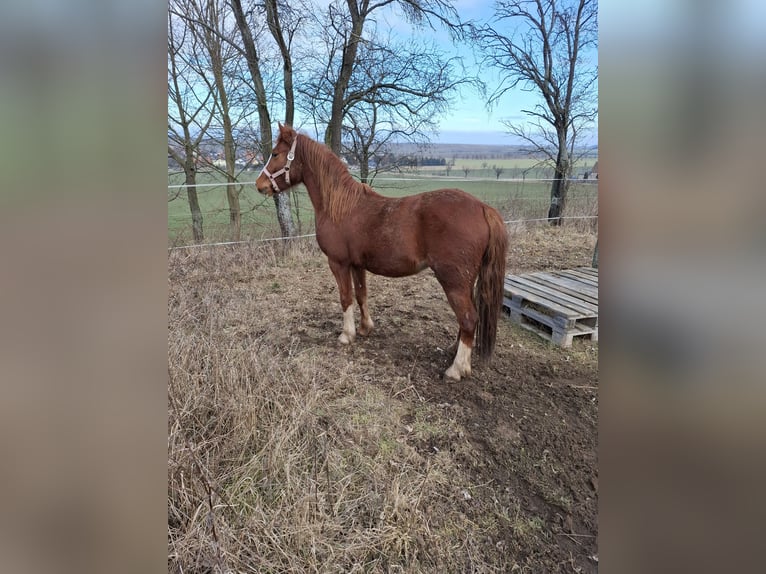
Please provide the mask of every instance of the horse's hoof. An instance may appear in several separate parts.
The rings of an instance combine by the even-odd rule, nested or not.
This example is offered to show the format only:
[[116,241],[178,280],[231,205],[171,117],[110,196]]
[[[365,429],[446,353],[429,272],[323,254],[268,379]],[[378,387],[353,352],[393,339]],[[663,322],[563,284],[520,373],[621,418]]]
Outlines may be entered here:
[[368,325],[370,326],[361,325],[358,331],[358,333],[362,336],[366,336],[370,334],[373,329],[373,324]]
[[348,345],[352,343],[353,339],[354,338],[350,337],[345,333],[341,333],[341,334],[338,339],[340,343],[344,345]]
[[461,380],[461,375],[457,368],[452,366],[446,370],[444,374],[444,378],[450,382],[457,382]]

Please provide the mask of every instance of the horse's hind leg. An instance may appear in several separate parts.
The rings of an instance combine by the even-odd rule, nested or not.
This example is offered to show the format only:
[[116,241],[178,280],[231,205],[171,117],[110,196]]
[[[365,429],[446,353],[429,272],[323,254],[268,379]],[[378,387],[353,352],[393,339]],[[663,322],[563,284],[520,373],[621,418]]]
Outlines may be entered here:
[[471,288],[471,283],[464,281],[453,282],[445,278],[441,278],[438,274],[436,278],[440,281],[458,321],[459,327],[457,350],[452,364],[444,373],[445,377],[455,380],[459,380],[464,376],[471,376],[471,354],[478,315],[472,299]]
[[329,259],[329,265],[338,286],[341,305],[343,312],[343,330],[339,338],[340,343],[345,344],[350,344],[355,338],[356,334],[354,320],[351,277],[350,269],[348,265],[344,265]]
[[370,316],[367,303],[367,296],[366,273],[365,269],[353,266],[351,268],[357,302],[360,308],[361,318],[359,334],[365,336],[369,334],[373,328],[374,324]]

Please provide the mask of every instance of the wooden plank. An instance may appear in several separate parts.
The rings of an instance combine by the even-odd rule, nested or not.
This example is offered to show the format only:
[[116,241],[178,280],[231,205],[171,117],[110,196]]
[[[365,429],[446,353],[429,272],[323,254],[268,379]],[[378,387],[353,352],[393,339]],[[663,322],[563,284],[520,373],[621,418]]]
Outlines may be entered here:
[[[565,318],[560,315],[551,316],[532,308],[518,306],[516,302],[511,301],[509,308],[511,312],[527,316],[552,328],[567,331],[575,331],[581,334],[589,333],[598,330],[597,317],[588,317],[575,320]],[[584,321],[595,320],[596,325],[590,325]]]
[[551,342],[563,348],[568,348],[572,346],[573,342],[573,336],[571,333],[567,333],[558,331],[554,331],[551,337]]
[[[595,317],[598,313],[598,309],[592,305],[586,305],[580,302],[573,302],[567,299],[566,296],[560,296],[556,293],[543,290],[537,290],[528,286],[523,289],[508,289],[513,298],[528,301],[537,305],[541,304],[532,300],[532,296],[537,296],[546,301],[543,305],[551,308],[552,313],[563,315],[572,319],[577,319],[583,317]],[[561,310],[566,308],[566,312]]]
[[552,329],[556,328],[561,329],[566,329],[566,319],[560,315],[556,316],[547,315],[535,309],[519,306],[513,301],[510,307],[512,313],[515,312],[533,319],[548,326]]
[[577,288],[567,285],[558,278],[551,278],[544,274],[537,274],[537,273],[526,277],[550,288],[553,288],[560,292],[565,293],[575,298],[580,300],[587,305],[598,307],[598,297],[585,292],[582,288]]
[[569,309],[568,316],[574,317],[585,316],[593,316],[597,315],[597,307],[565,294],[540,285],[526,278],[515,277],[512,282],[505,283],[505,288],[511,292],[531,294],[547,301],[553,305],[557,305],[563,308]]
[[575,325],[568,329],[571,332],[576,336],[582,335],[586,335],[594,333],[598,331],[598,327],[593,327],[580,323],[576,323]]
[[589,267],[579,267],[574,270],[581,272],[594,278],[597,280],[598,278],[598,270],[597,268]]
[[598,286],[583,282],[574,278],[554,275],[545,272],[541,272],[536,275],[561,284],[573,289],[584,293],[593,298],[598,298]]
[[520,326],[525,329],[529,330],[537,334],[543,338],[547,340],[551,341],[553,340],[552,333],[547,333],[545,330],[541,329],[535,325],[520,323]]
[[598,282],[591,282],[587,280],[581,278],[577,278],[573,276],[563,276],[565,277],[560,277],[560,279],[569,281],[575,284],[579,284],[579,289],[586,290],[595,296],[598,290]]
[[578,268],[562,270],[563,271],[567,271],[569,272],[581,274],[586,277],[593,279],[597,281],[598,279],[598,273],[595,269],[587,267],[576,267]]
[[541,275],[561,281],[576,288],[580,288],[592,291],[597,291],[598,287],[598,280],[585,277],[565,271],[544,271],[535,273],[535,275]]
[[573,270],[563,270],[555,272],[566,277],[570,277],[581,282],[594,287],[598,288],[598,279],[580,272]]
[[[534,332],[546,340],[564,348],[571,347],[574,337],[587,337],[594,341],[598,341],[598,329],[589,328],[582,325],[576,325],[572,328],[568,329],[561,328],[560,326],[551,326],[547,321],[539,319],[549,319],[549,317],[536,317],[530,316],[530,310],[533,314],[535,312],[527,308],[514,322],[523,328]],[[532,319],[536,323],[525,322],[525,319]],[[543,328],[541,326],[549,328],[550,332]]]
[[545,296],[541,296],[521,287],[511,284],[506,281],[505,286],[506,293],[510,293],[513,300],[521,299],[525,299],[531,303],[548,308],[556,314],[562,315],[566,317],[573,318],[588,316],[580,311],[565,307]]
[[536,273],[524,276],[516,276],[512,279],[518,283],[526,285],[530,287],[534,287],[537,291],[550,294],[554,301],[556,301],[586,313],[594,314],[598,314],[598,305],[583,299],[578,292],[575,292],[548,280],[536,276]]
[[561,347],[571,347],[574,337],[588,337],[594,341],[598,341],[598,269],[582,267],[574,269],[532,273],[520,275],[506,275],[504,282],[504,306],[508,308],[512,321]]

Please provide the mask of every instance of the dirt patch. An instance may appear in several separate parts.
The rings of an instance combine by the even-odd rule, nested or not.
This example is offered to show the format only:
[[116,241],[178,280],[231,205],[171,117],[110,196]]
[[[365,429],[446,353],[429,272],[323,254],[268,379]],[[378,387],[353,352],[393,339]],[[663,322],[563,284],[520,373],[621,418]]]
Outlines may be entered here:
[[[297,404],[309,398],[316,404],[297,418],[294,428],[306,426],[306,438],[292,449],[317,507],[303,514],[315,547],[325,549],[308,557],[286,541],[289,548],[275,549],[271,571],[287,571],[288,566],[331,572],[337,566],[349,571],[595,572],[598,566],[597,530],[598,343],[577,339],[571,349],[561,349],[502,319],[495,356],[489,364],[473,360],[473,376],[458,383],[446,383],[441,374],[449,364],[458,327],[439,285],[428,271],[402,280],[368,275],[371,314],[376,328],[347,348],[336,343],[342,325],[337,290],[324,258],[313,246],[297,257],[258,255],[232,250],[171,256],[171,396],[192,384],[194,367],[188,365],[188,337],[213,337],[218,355],[233,348],[268,350],[268,367],[260,365],[261,376],[273,377],[275,370],[293,373],[288,380]],[[508,271],[567,268],[589,264],[595,238],[561,229],[541,229],[512,235]],[[179,474],[183,468],[195,475],[194,462],[170,447],[171,566],[183,565],[185,572],[216,564],[212,556],[200,563],[205,528],[194,534],[183,506],[193,495],[182,495]],[[229,365],[220,381],[256,378],[247,359]],[[236,546],[222,543],[238,568],[255,569],[253,559]],[[191,432],[177,409],[170,414],[186,443]],[[209,481],[228,484],[236,471],[220,462],[225,481],[211,470]],[[198,485],[197,505],[204,505],[204,484]],[[238,531],[235,519],[225,522],[232,537]],[[320,503],[320,494],[336,505],[327,510]],[[200,377],[212,367],[197,362]],[[208,423],[205,441],[216,441]],[[347,481],[345,489],[338,489],[336,481]],[[265,509],[263,521],[275,520]]]

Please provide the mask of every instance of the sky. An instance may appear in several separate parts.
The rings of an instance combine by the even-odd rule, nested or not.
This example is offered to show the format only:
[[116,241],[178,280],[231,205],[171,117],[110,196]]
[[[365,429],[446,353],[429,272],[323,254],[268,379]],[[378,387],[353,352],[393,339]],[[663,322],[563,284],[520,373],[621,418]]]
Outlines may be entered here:
[[[495,144],[513,144],[518,143],[513,137],[507,134],[501,120],[512,116],[521,117],[520,109],[526,105],[534,105],[534,99],[525,93],[510,107],[505,100],[496,109],[488,110],[480,96],[473,88],[461,88],[450,111],[441,119],[439,133],[432,136],[434,143]],[[431,31],[426,29],[415,32],[421,37],[433,39],[442,49],[451,54],[460,56],[468,69],[479,70],[480,66],[469,48],[463,46],[455,47],[444,30]],[[453,2],[462,20],[487,20],[493,15],[492,3],[485,0],[458,0]],[[404,37],[414,34],[412,28],[402,20],[394,7],[383,20]],[[497,73],[490,69],[484,69],[478,74],[490,89],[497,84]]]
[[[517,90],[510,96],[505,96],[493,110],[487,110],[483,100],[475,89],[465,87],[460,91],[450,111],[441,118],[439,133],[430,135],[433,143],[489,144],[498,145],[514,145],[520,142],[506,133],[506,127],[500,122],[504,119],[518,119],[524,117],[520,109],[531,109],[537,101],[536,97],[528,92]],[[416,35],[421,38],[434,40],[445,52],[462,57],[465,66],[469,69],[480,69],[470,48],[462,46],[456,49],[445,30],[418,29],[414,31],[411,25],[404,20],[401,12],[394,4],[375,12],[375,18],[381,31],[390,27],[397,35],[404,39],[410,38]],[[474,20],[485,21],[492,17],[493,11],[493,2],[486,0],[453,0],[453,4],[463,21]],[[490,90],[498,83],[497,73],[488,67],[479,74]],[[320,5],[329,4],[329,0],[318,0]]]
[[[522,109],[533,109],[535,105],[541,101],[537,93],[518,87],[504,95],[492,109],[488,110],[482,97],[474,89],[466,87],[460,91],[450,111],[440,121],[439,133],[431,136],[434,143],[452,143],[513,145],[524,143],[508,133],[503,120],[517,121],[525,119]],[[462,57],[464,65],[470,70],[479,70],[479,76],[485,82],[489,94],[499,83],[499,76],[497,71],[489,67],[481,68],[470,48],[463,46],[455,47],[444,30],[431,31],[427,29],[414,32],[421,37],[431,38],[448,53]],[[459,0],[452,2],[463,21],[473,20],[482,21],[490,20],[493,15],[493,2],[485,0]],[[412,27],[404,21],[394,6],[380,19],[382,24],[390,26],[404,38],[413,36]]]
[[[520,87],[508,92],[489,110],[485,104],[485,98],[473,87],[465,86],[460,88],[449,111],[439,118],[439,131],[428,136],[433,143],[517,145],[526,143],[509,134],[503,121],[519,122],[525,119],[524,109],[532,110],[541,100],[536,91],[525,90]],[[395,2],[374,13],[374,20],[382,34],[389,29],[403,41],[415,37],[433,41],[449,56],[460,56],[467,71],[476,71],[487,87],[487,93],[491,93],[499,83],[499,73],[492,67],[482,67],[469,46],[454,44],[445,30],[424,28],[414,29],[404,18]],[[494,14],[493,2],[485,0],[453,0],[453,5],[463,21],[488,22]],[[312,133],[314,126],[308,121],[302,121],[298,116],[296,126]],[[330,0],[315,0],[321,5],[329,4]],[[314,133],[315,137],[322,139],[323,134]],[[597,143],[597,134],[593,140],[587,143]]]

